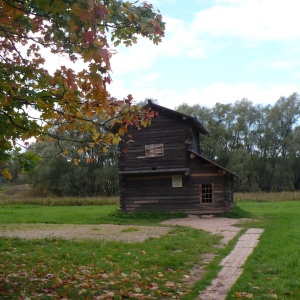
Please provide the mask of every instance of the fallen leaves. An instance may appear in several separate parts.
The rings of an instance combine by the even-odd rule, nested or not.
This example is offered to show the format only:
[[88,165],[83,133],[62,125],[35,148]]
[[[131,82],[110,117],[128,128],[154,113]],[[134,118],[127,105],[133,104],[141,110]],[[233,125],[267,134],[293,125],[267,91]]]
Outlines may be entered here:
[[248,293],[244,292],[237,292],[236,294],[235,292],[235,297],[238,298],[242,299],[244,298],[251,299],[253,298],[253,294]]
[[[55,266],[55,258],[50,259],[37,262],[33,265],[30,265],[30,255],[26,254],[22,255],[16,260],[13,256],[14,248],[11,247],[12,251],[7,251],[4,260],[3,254],[0,254],[0,259],[6,263],[1,264],[0,277],[0,298],[9,298],[13,296],[22,299],[40,299],[46,297],[53,299],[84,299],[103,300],[122,299],[126,298],[135,299],[159,299],[164,298],[179,299],[188,292],[184,285],[178,284],[173,281],[167,280],[168,276],[176,275],[176,271],[172,269],[168,269],[159,271],[159,266],[154,266],[149,270],[143,269],[139,271],[122,271],[119,265],[112,260],[110,255],[97,259],[97,266],[92,263],[85,265],[76,265],[71,259],[71,254],[65,255],[66,259],[58,270]],[[97,256],[95,252],[90,252],[91,259],[96,259]],[[139,252],[143,255],[147,255],[146,251],[143,250]],[[132,253],[123,253],[127,256]]]

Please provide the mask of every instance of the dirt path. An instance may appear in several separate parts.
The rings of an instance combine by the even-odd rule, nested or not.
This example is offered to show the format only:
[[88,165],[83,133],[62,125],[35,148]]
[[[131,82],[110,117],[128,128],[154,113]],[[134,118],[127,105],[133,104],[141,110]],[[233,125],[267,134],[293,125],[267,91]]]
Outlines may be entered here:
[[146,226],[124,225],[114,225],[110,224],[90,225],[58,224],[4,224],[0,225],[0,236],[9,237],[17,237],[30,239],[41,238],[48,238],[52,237],[68,239],[99,239],[120,241],[129,242],[141,242],[151,237],[158,237],[170,231],[172,225],[188,226],[194,228],[204,230],[214,234],[221,234],[223,237],[221,243],[226,244],[242,229],[234,226],[240,222],[239,220],[223,218],[218,218],[206,219],[195,216],[189,216],[188,218],[180,219],[173,219],[165,221],[161,223],[164,226]]
[[49,238],[80,239],[93,239],[129,242],[141,242],[151,237],[158,237],[170,231],[171,227],[163,226],[145,226],[123,225],[102,224],[100,225],[85,225],[63,224],[8,224],[6,225],[0,225],[0,236],[9,237],[16,237],[28,239],[45,238]]
[[213,234],[220,234],[222,237],[221,242],[223,245],[227,245],[229,241],[235,237],[240,231],[243,228],[241,227],[234,226],[242,223],[246,219],[240,219],[218,218],[201,218],[195,215],[189,215],[189,218],[179,219],[173,219],[162,222],[161,224],[166,225],[175,225],[186,226],[194,228],[203,230],[209,232]]

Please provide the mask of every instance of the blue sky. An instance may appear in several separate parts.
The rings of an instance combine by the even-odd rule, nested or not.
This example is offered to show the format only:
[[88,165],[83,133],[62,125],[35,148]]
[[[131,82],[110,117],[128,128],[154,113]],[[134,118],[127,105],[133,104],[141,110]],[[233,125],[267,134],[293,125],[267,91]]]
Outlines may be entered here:
[[109,89],[112,95],[122,98],[131,93],[136,101],[140,101],[149,98],[157,99],[159,104],[173,109],[184,102],[190,105],[198,104],[209,107],[213,106],[217,103],[232,103],[245,97],[255,104],[273,104],[282,96],[288,96],[295,92],[300,92],[300,29],[299,22],[300,0],[294,0],[150,0],[155,9],[159,9],[166,23],[166,35],[161,44],[157,46],[145,39],[140,38],[137,44],[131,47],[119,47],[116,54],[112,59],[112,76],[113,82]]

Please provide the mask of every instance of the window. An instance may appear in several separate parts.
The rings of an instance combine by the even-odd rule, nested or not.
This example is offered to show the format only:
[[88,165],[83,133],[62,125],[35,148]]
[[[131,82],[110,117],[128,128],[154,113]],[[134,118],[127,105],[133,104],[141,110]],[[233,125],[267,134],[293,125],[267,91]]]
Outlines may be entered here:
[[148,157],[157,157],[164,156],[164,151],[163,144],[154,144],[150,145],[145,145],[145,156]]
[[200,194],[201,202],[204,203],[213,203],[213,184],[202,184],[200,187]]

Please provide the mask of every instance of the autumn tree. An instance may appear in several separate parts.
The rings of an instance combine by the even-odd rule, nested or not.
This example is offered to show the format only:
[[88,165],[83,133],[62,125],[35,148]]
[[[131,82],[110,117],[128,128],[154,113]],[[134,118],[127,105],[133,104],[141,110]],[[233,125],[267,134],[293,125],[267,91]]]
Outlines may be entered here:
[[[143,36],[158,44],[164,34],[165,25],[159,12],[154,10],[151,4],[117,0],[0,0],[0,160],[2,164],[9,159],[9,153],[18,140],[25,141],[32,136],[41,139],[49,137],[58,141],[67,140],[71,137],[64,136],[66,131],[89,132],[89,140],[76,140],[92,148],[96,144],[106,146],[119,141],[121,136],[126,132],[129,124],[147,126],[154,113],[150,111],[144,112],[132,103],[133,98],[130,94],[122,100],[114,98],[107,90],[107,86],[111,81],[111,71],[110,60],[116,47],[120,44],[130,46],[137,41],[138,36]],[[84,68],[77,70],[62,65],[52,74],[46,68],[47,53],[62,57],[75,65],[82,64]],[[120,124],[113,133],[107,130],[116,123]]]

